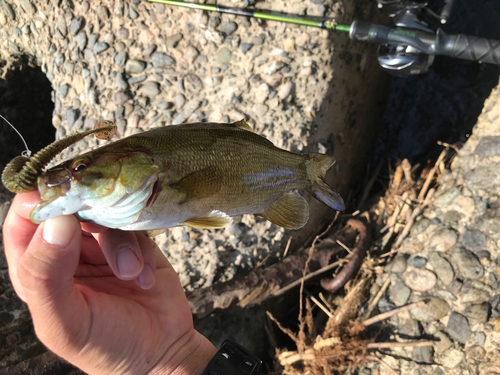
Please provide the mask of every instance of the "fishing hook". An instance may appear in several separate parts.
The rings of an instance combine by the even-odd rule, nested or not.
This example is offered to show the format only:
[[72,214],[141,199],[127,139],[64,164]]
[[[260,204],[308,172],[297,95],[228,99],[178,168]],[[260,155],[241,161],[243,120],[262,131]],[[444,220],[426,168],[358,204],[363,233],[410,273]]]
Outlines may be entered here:
[[57,183],[46,183],[46,186],[50,188],[60,186],[68,182],[68,181],[72,181],[74,178],[70,170],[65,166],[63,166],[67,173],[67,179],[63,181],[61,181]]

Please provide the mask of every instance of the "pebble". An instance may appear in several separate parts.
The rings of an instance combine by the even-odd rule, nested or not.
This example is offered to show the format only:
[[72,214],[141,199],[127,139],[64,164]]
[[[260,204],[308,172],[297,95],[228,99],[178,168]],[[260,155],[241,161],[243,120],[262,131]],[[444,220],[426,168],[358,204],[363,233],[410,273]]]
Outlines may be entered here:
[[117,53],[114,57],[114,61],[117,66],[120,67],[124,66],[127,60],[128,56],[126,51],[124,51]]
[[434,346],[436,353],[442,353],[449,349],[453,344],[447,334],[441,331],[437,331],[439,332],[434,333],[434,337],[439,340],[434,342]]
[[191,104],[184,108],[181,112],[176,115],[172,121],[172,125],[175,125],[183,123],[200,107],[201,102],[196,102]]
[[66,121],[67,127],[69,127],[73,126],[79,116],[79,110],[70,108],[66,110]]
[[433,359],[433,347],[431,346],[425,346],[423,347],[417,347],[413,348],[412,357],[414,361],[418,364],[430,364],[434,362]]
[[412,309],[411,312],[412,317],[417,320],[423,322],[431,322],[439,320],[449,314],[450,308],[449,304],[445,301],[439,298],[435,297],[430,297],[429,302],[422,306]]
[[56,93],[57,97],[58,97],[62,99],[66,97],[68,93],[69,89],[69,85],[68,84],[64,84],[64,85],[59,86]]
[[435,273],[440,281],[446,286],[450,284],[453,280],[454,276],[454,272],[452,267],[449,262],[437,253],[431,252],[429,255],[429,261],[432,266]]
[[468,360],[472,362],[481,362],[485,356],[486,355],[486,351],[483,347],[476,345],[468,348],[467,353]]
[[426,292],[431,290],[436,284],[437,279],[436,275],[432,272],[426,269],[413,268],[406,271],[403,275],[403,279],[406,285],[413,290],[420,292]]
[[121,39],[128,39],[129,37],[129,30],[127,28],[121,27],[123,28],[118,29],[116,33],[117,37]]
[[87,44],[87,36],[85,32],[85,31],[81,30],[76,36],[76,41],[78,46],[80,50],[84,50]]
[[456,187],[453,187],[439,195],[434,201],[434,205],[445,208],[446,207],[452,203],[453,201],[457,196],[461,195],[461,193],[460,189]]
[[145,59],[149,59],[154,52],[156,51],[157,47],[157,45],[155,44],[150,44],[143,50],[142,55]]
[[122,73],[118,73],[116,76],[115,81],[117,87],[122,90],[126,90],[128,88],[128,84],[123,74]]
[[402,306],[406,304],[410,296],[411,292],[410,288],[407,287],[397,275],[393,273],[391,276],[391,284],[388,291],[390,300],[397,306]]
[[75,36],[81,29],[83,25],[83,18],[84,17],[80,16],[72,19],[70,26],[70,31],[71,35]]
[[403,273],[407,268],[407,263],[404,255],[398,254],[393,260],[393,261],[386,266],[385,270],[386,272]]
[[432,249],[443,252],[451,248],[457,243],[458,236],[455,230],[445,228],[438,231],[433,234],[430,240],[429,244]]
[[481,167],[478,167],[470,170],[464,173],[463,179],[467,186],[473,189],[485,189],[491,188],[492,185],[496,185],[500,184],[500,162]]
[[487,239],[485,234],[478,230],[467,230],[462,236],[461,241],[465,248],[475,253],[482,250],[486,247],[487,243]]
[[421,256],[417,255],[412,255],[407,261],[408,265],[409,265],[416,268],[420,268],[424,267],[427,263],[427,259]]
[[473,279],[477,279],[481,278],[484,274],[484,268],[477,257],[473,253],[459,245],[457,245],[450,250],[451,254],[451,258],[457,266],[460,272],[464,278]]
[[469,303],[470,304],[474,304],[486,302],[490,300],[490,295],[486,290],[478,289],[467,285],[462,287],[458,295],[461,302],[465,304]]
[[160,52],[156,52],[152,54],[151,59],[152,63],[154,67],[168,67],[172,65],[175,65],[175,59],[168,55],[164,53]]
[[500,155],[500,136],[486,136],[481,139],[476,147],[474,151],[475,154],[482,158],[495,156]]
[[192,46],[188,46],[185,51],[185,54],[184,54],[187,60],[191,63],[192,63],[195,61],[199,54],[199,52],[196,48]]
[[177,46],[182,39],[183,37],[182,33],[177,33],[167,37],[166,43],[167,47],[172,48],[178,47]]
[[489,318],[491,309],[490,303],[485,302],[484,303],[467,306],[463,312],[466,317],[478,323],[483,324],[487,322]]
[[162,110],[166,110],[170,109],[174,107],[174,103],[170,102],[162,102],[158,105],[158,109]]
[[129,6],[129,17],[134,20],[135,19],[137,19],[139,15],[135,9],[133,7]]
[[447,331],[451,338],[461,343],[465,344],[469,340],[471,336],[471,332],[470,328],[469,323],[466,317],[456,312],[452,312],[448,319],[447,327]]
[[240,49],[241,47],[241,51],[245,54],[251,49],[252,49],[254,45],[251,43],[242,43]]
[[229,63],[232,57],[232,52],[228,49],[224,47],[220,49],[219,49],[216,54],[216,61],[220,64],[224,64]]
[[103,52],[109,48],[109,46],[107,43],[103,42],[97,42],[93,47],[93,51],[95,54],[99,54]]
[[149,81],[148,81],[141,86],[138,91],[142,94],[149,97],[155,97],[161,92],[160,87],[160,86],[157,82]]
[[183,94],[177,94],[174,99],[175,105],[177,109],[181,109],[184,105],[186,100]]
[[226,36],[232,35],[236,30],[237,30],[238,26],[235,22],[229,22],[223,26],[221,30]]
[[267,105],[257,103],[253,105],[252,110],[256,116],[257,115],[259,117],[264,116],[267,112],[269,108]]
[[137,60],[128,60],[126,63],[125,67],[125,71],[129,74],[137,74],[142,73],[145,69],[147,64],[143,61]]
[[271,75],[275,73],[285,66],[285,65],[283,62],[279,61],[273,61],[266,69],[265,67],[265,72],[269,75]]
[[474,332],[472,335],[472,343],[480,346],[484,345],[486,340],[486,336],[484,332]]
[[460,363],[464,360],[465,356],[463,352],[457,349],[450,349],[443,354],[441,358],[438,362],[442,365],[447,368],[453,369],[460,365]]
[[117,105],[122,105],[131,98],[130,97],[125,91],[118,91],[114,94],[113,98],[113,102]]
[[292,82],[288,81],[287,82],[280,86],[278,90],[278,97],[282,100],[286,99],[291,93],[293,88],[293,86]]

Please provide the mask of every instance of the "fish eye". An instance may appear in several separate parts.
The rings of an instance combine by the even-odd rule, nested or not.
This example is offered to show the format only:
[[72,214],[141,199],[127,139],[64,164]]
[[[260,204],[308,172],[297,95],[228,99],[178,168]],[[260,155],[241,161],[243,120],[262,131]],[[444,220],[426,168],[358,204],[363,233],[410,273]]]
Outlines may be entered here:
[[74,171],[78,172],[82,171],[87,168],[87,165],[83,163],[81,163],[74,167]]

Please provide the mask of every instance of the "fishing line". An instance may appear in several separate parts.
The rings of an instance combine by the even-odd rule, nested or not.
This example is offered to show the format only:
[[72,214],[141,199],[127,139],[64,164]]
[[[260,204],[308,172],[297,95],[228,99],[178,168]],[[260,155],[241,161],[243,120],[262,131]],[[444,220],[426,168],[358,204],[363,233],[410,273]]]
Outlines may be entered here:
[[27,143],[24,138],[18,130],[3,116],[1,114],[0,117],[1,118],[11,126],[20,137],[22,140],[26,148],[26,150],[22,151],[21,155],[25,157],[30,158],[32,153],[27,144]]

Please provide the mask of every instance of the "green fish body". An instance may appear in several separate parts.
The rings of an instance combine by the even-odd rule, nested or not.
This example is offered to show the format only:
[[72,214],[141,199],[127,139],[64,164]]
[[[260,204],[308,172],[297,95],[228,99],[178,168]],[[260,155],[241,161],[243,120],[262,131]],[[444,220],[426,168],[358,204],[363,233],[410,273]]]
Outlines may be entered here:
[[38,187],[43,201],[31,212],[32,221],[38,222],[63,214],[77,214],[81,220],[124,230],[142,230],[155,231],[183,224],[198,227],[221,227],[231,222],[231,217],[246,214],[257,214],[286,229],[299,229],[307,222],[309,214],[307,201],[296,191],[305,190],[333,209],[344,210],[343,201],[339,194],[324,181],[324,175],[334,162],[332,157],[317,154],[301,155],[275,147],[269,140],[253,132],[243,120],[233,124],[199,123],[162,127],[128,137],[97,149],[51,169],[38,178]]

